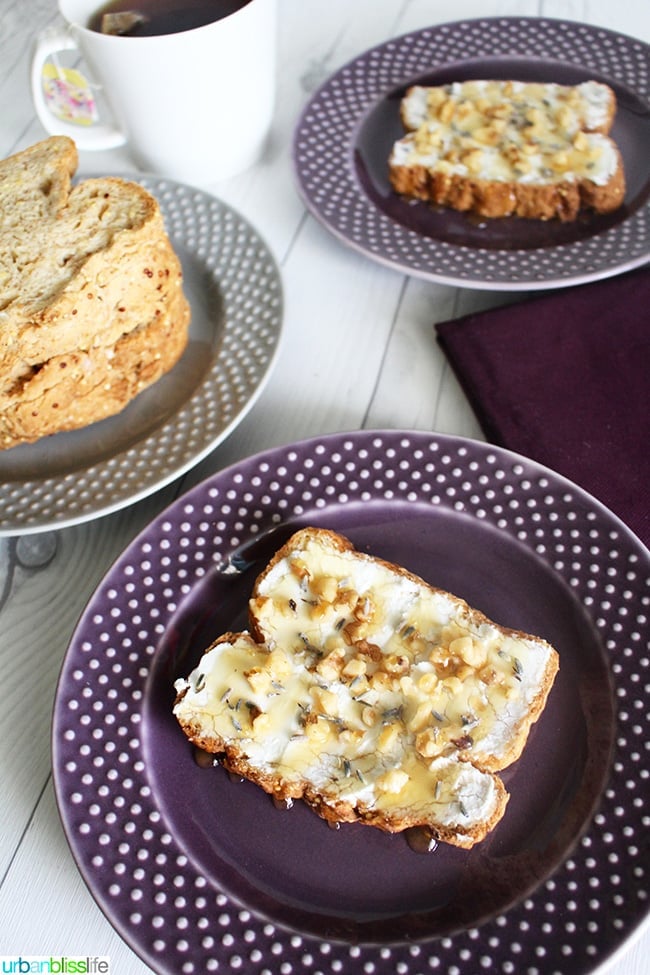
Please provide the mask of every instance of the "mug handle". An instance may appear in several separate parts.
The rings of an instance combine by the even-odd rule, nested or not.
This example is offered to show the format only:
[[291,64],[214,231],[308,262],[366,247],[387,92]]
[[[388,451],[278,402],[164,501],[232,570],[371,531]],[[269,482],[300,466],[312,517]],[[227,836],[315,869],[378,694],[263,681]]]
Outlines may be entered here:
[[69,31],[55,28],[40,35],[37,39],[32,53],[31,70],[31,87],[32,97],[37,116],[48,133],[52,135],[66,135],[73,139],[80,150],[108,150],[125,144],[126,136],[114,125],[97,124],[83,125],[65,121],[55,115],[47,104],[43,83],[43,71],[48,60],[59,52],[66,50],[79,50],[76,42]]

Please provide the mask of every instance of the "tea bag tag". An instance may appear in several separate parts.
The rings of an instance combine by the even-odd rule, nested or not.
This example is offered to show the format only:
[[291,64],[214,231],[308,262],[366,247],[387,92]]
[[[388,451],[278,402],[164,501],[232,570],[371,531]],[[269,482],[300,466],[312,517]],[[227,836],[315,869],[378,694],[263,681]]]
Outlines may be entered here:
[[65,68],[55,62],[49,61],[43,65],[42,76],[43,92],[47,106],[53,115],[64,122],[85,126],[93,125],[98,119],[97,109],[90,82],[76,69]]

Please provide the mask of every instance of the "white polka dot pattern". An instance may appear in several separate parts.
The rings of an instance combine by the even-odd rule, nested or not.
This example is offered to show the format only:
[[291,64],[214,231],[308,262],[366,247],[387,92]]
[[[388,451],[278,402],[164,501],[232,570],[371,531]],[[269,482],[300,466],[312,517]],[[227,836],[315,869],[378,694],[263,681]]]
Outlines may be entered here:
[[[67,834],[78,863],[96,899],[120,932],[157,972],[328,974],[356,971],[376,975],[512,973],[534,975],[586,974],[636,927],[648,909],[647,810],[650,663],[647,643],[650,608],[650,557],[639,541],[609,512],[574,485],[534,463],[486,444],[423,433],[365,431],[320,438],[255,456],[209,478],[160,515],[124,553],[98,589],[78,627],[64,663],[55,709],[53,748],[56,794]],[[323,940],[269,921],[234,900],[196,868],[165,821],[144,759],[149,668],[162,638],[178,608],[210,570],[228,563],[235,550],[283,523],[376,504],[388,512],[415,504],[477,520],[513,538],[554,569],[583,604],[610,659],[619,722],[613,762],[603,797],[593,816],[585,810],[585,832],[566,861],[530,895],[486,923],[437,940],[368,945]]]
[[650,251],[650,203],[646,200],[624,220],[604,231],[563,246],[536,247],[531,250],[508,247],[488,249],[438,239],[399,222],[377,205],[358,179],[355,160],[359,127],[376,103],[404,84],[426,77],[436,67],[483,57],[492,59],[525,56],[535,60],[576,65],[603,80],[614,79],[647,102],[650,95],[649,48],[643,42],[593,26],[543,18],[482,18],[425,29],[399,37],[368,51],[342,68],[316,92],[304,111],[294,136],[294,162],[300,190],[311,213],[339,238],[370,257],[410,273],[446,283],[487,288],[531,289],[589,281],[644,264]]
[[[55,474],[48,476],[47,463],[33,453],[39,476],[23,477],[18,455],[9,451],[3,461],[3,500],[0,515],[0,534],[34,531],[81,522],[119,508],[154,491],[191,467],[228,435],[253,404],[269,374],[276,355],[282,320],[282,286],[276,263],[260,236],[238,213],[215,198],[196,189],[156,177],[137,177],[159,200],[168,232],[177,248],[189,253],[202,273],[202,288],[214,290],[212,312],[224,320],[214,322],[215,340],[207,354],[213,357],[201,382],[171,416],[124,447],[125,436],[121,431],[116,452],[108,458],[104,441],[97,461],[97,449],[85,440],[83,448],[70,446],[76,434],[59,436]],[[119,417],[104,423],[122,423]],[[14,454],[17,474],[11,470]],[[38,451],[38,444],[26,450]],[[94,461],[85,465],[86,456]]]

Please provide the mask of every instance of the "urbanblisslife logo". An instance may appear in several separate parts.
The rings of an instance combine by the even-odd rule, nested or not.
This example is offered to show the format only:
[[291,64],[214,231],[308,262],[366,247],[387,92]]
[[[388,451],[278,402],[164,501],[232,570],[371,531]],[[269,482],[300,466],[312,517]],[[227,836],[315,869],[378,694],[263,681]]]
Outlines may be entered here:
[[33,956],[19,955],[17,956],[0,956],[0,973],[15,975],[29,975],[29,973],[44,973],[44,975],[110,975],[110,959],[105,956],[79,956],[51,955]]

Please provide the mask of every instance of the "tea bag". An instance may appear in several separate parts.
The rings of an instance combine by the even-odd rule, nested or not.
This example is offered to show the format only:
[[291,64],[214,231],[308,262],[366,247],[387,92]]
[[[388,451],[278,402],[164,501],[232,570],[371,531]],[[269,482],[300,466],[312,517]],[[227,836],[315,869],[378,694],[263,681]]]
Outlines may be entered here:
[[106,13],[102,16],[101,25],[101,33],[105,34],[120,35],[125,35],[129,33],[138,26],[146,22],[148,18],[144,15],[136,11],[121,11],[123,12]]

